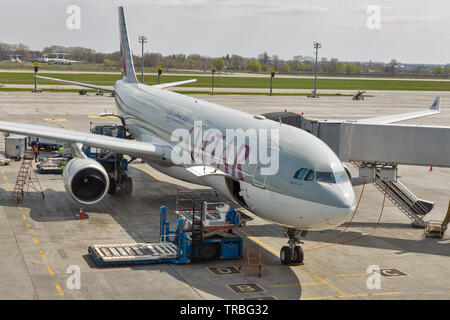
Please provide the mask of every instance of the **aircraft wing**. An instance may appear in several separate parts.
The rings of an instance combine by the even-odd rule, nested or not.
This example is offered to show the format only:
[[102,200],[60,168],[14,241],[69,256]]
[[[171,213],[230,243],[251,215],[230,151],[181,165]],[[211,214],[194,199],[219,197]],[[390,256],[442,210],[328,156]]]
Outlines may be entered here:
[[35,136],[40,138],[51,139],[58,141],[73,143],[80,143],[84,145],[99,148],[110,151],[147,159],[161,163],[172,163],[171,158],[171,154],[172,148],[170,144],[154,143],[150,143],[118,138],[78,131],[59,128],[27,124],[12,122],[0,121],[0,131],[29,136]]
[[388,124],[401,121],[432,115],[440,113],[440,97],[437,97],[431,107],[427,110],[407,113],[401,114],[384,116],[380,117],[370,118],[357,120],[357,124]]
[[155,85],[151,86],[153,87],[160,88],[164,88],[178,86],[189,83],[195,82],[198,80],[196,79],[189,79],[191,80],[186,80],[174,82],[167,83]]
[[76,85],[80,86],[94,89],[99,90],[110,92],[114,92],[114,87],[99,86],[91,84],[66,80],[53,78],[41,76],[37,76],[37,78],[43,79],[56,81],[74,85]]

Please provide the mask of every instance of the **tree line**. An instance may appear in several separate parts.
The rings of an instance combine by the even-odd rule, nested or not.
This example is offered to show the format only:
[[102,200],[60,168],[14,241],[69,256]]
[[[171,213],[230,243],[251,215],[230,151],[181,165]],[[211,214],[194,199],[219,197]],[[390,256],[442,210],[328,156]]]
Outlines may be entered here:
[[[270,72],[273,67],[278,73],[297,73],[310,74],[314,72],[315,62],[313,57],[298,55],[290,59],[282,59],[275,55],[270,55],[266,52],[261,53],[257,57],[249,58],[234,54],[226,54],[225,56],[212,58],[198,54],[174,54],[165,56],[160,53],[144,53],[144,62],[146,67],[156,68],[161,65],[166,69],[203,70],[210,71],[213,64],[218,71],[237,71],[263,73]],[[348,62],[340,61],[336,58],[328,59],[324,57],[318,63],[318,72],[322,74],[347,75],[404,75],[427,76],[450,76],[450,64],[444,65],[404,65],[393,59],[388,63],[356,62]],[[102,65],[106,69],[119,69],[121,64],[119,51],[111,53],[101,53],[89,48],[77,47],[67,47],[54,45],[45,48],[41,51],[32,51],[28,46],[21,44],[15,45],[0,43],[0,60],[5,60],[18,55],[25,61],[40,58],[43,54],[56,53],[63,53],[70,54],[70,58],[84,63],[90,63]],[[134,62],[137,69],[141,66],[141,57],[133,55]]]

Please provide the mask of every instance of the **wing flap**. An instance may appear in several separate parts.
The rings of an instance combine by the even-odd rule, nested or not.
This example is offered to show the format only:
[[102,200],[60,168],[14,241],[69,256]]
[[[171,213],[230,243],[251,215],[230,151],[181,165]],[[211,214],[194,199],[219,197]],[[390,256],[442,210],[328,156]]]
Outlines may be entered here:
[[200,178],[207,176],[229,176],[229,175],[216,168],[209,166],[203,166],[199,165],[201,166],[193,166],[185,169]]
[[440,97],[436,97],[434,102],[431,107],[427,110],[407,113],[402,114],[392,115],[385,116],[372,118],[362,119],[355,121],[359,124],[388,124],[401,121],[432,115],[440,113]]

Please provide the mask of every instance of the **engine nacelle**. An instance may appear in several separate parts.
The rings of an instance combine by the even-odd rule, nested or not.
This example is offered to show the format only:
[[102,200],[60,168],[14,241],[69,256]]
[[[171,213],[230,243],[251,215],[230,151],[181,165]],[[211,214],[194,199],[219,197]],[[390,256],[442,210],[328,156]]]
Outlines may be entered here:
[[94,204],[102,200],[106,194],[109,188],[109,178],[107,173],[103,166],[95,160],[88,158],[74,158],[68,162],[63,171],[63,178],[66,190],[77,202],[86,205]]

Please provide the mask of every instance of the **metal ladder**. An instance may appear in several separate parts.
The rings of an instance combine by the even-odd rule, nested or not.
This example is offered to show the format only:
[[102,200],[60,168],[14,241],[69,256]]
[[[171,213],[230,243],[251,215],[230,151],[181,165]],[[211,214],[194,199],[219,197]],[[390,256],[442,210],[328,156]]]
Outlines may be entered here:
[[33,160],[33,156],[31,152],[27,150],[22,159],[21,164],[19,171],[13,191],[11,193],[10,201],[19,203],[23,200],[24,192],[29,190],[30,188],[36,191],[41,193],[42,197],[45,198],[45,196],[33,168],[32,164]]
[[423,199],[419,199],[404,185],[397,179],[397,182],[381,181],[378,171],[375,176],[374,184],[378,190],[384,194],[386,188],[386,197],[404,213],[411,221],[413,226],[421,228],[426,228],[426,223],[423,218],[428,213],[433,209],[434,203]]
[[247,266],[247,275],[257,275],[260,277],[263,275],[262,264],[261,247],[258,245],[247,245],[246,248],[246,254],[247,264],[240,264],[239,266],[239,270],[241,270],[243,266]]

